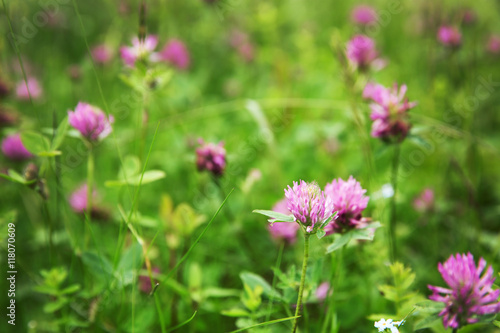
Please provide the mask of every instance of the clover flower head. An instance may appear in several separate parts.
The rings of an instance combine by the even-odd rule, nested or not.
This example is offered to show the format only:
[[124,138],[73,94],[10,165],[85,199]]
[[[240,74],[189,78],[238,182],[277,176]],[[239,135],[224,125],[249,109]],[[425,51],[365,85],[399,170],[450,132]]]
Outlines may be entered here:
[[287,207],[294,216],[297,222],[298,222],[306,227],[306,232],[314,232],[317,223],[321,223],[332,215],[333,211],[333,207],[331,203],[331,199],[326,196],[319,186],[315,182],[307,183],[301,179],[299,182],[293,182],[293,187],[288,186],[285,190],[285,196],[287,199]]
[[445,46],[449,47],[453,47],[455,48],[460,46],[461,45],[461,41],[462,35],[458,29],[457,27],[444,25],[439,28],[437,35],[438,40]]
[[196,160],[197,170],[202,171],[206,170],[217,176],[221,176],[224,172],[226,164],[226,151],[224,147],[224,142],[219,142],[218,144],[210,143],[206,143],[201,139],[199,140],[200,147],[196,148]]
[[340,178],[334,180],[325,186],[325,193],[327,197],[329,197],[333,206],[333,211],[337,211],[337,216],[327,227],[327,233],[332,233],[336,232],[341,233],[347,230],[355,228],[360,228],[366,226],[366,222],[362,217],[362,212],[367,206],[369,197],[364,195],[367,191],[362,188],[359,182],[358,183],[351,175],[347,181]]
[[112,129],[111,125],[114,121],[113,116],[106,117],[106,114],[99,108],[83,102],[79,102],[74,111],[68,111],[68,118],[69,124],[81,133],[81,135],[90,141],[96,141],[104,138],[110,134]]
[[[83,184],[72,193],[69,198],[69,202],[70,206],[75,213],[79,213],[82,214],[86,212],[87,208],[88,201],[87,194],[88,196],[87,189],[88,189],[87,184]],[[97,199],[97,192],[94,188],[92,195],[93,200]]]
[[328,281],[324,281],[318,286],[315,292],[315,294],[316,298],[320,301],[324,301],[328,295],[329,294],[331,285]]
[[112,54],[110,47],[105,44],[101,44],[94,46],[91,51],[92,58],[93,58],[96,63],[101,64],[105,64],[111,60]]
[[364,35],[355,35],[347,44],[346,51],[346,55],[350,62],[360,69],[365,69],[373,62],[377,59],[378,53],[375,47],[375,41],[372,39]]
[[374,101],[370,104],[371,112],[370,118],[373,120],[371,133],[373,137],[380,138],[385,141],[391,142],[395,141],[400,143],[407,135],[411,127],[408,117],[408,111],[412,108],[416,106],[416,102],[409,102],[405,96],[407,89],[407,85],[402,85],[398,88],[397,84],[390,88],[387,88],[379,84],[368,82],[363,92],[363,97]]
[[120,52],[122,59],[126,65],[133,68],[137,60],[145,59],[154,62],[158,60],[158,55],[153,52],[158,44],[158,40],[157,36],[153,35],[147,35],[142,41],[137,37],[133,38],[131,47],[124,46],[120,48]]
[[162,50],[160,54],[160,58],[165,61],[172,65],[178,69],[182,70],[188,68],[190,64],[190,55],[185,45],[181,40],[175,39],[171,39],[165,46],[163,50]]
[[434,301],[444,303],[445,307],[439,314],[443,319],[443,324],[445,328],[449,328],[458,329],[468,324],[476,323],[479,319],[478,317],[483,315],[500,313],[500,302],[497,300],[500,295],[500,289],[493,290],[492,287],[495,280],[492,267],[490,265],[483,274],[487,264],[485,260],[481,258],[477,266],[471,253],[452,255],[444,264],[438,263],[438,269],[449,288],[428,285],[428,288],[432,291],[432,295],[428,298]]
[[495,55],[496,55],[500,54],[500,35],[491,35],[488,40],[487,45],[487,51],[492,54]]
[[8,158],[15,161],[20,161],[28,159],[34,156],[28,151],[23,144],[21,140],[20,134],[14,134],[6,137],[2,142],[1,149],[4,155]]
[[352,11],[351,12],[351,19],[355,24],[362,25],[370,25],[374,24],[377,20],[378,16],[374,8],[368,5],[359,5],[355,7],[354,7]]
[[18,99],[23,100],[29,100],[30,97],[35,100],[41,97],[43,92],[42,88],[37,79],[33,77],[28,77],[26,83],[24,80],[18,83],[16,89],[16,95]]
[[434,192],[431,188],[427,188],[422,191],[422,192],[413,202],[413,206],[415,210],[422,213],[427,212],[432,210],[434,206]]
[[[283,240],[288,243],[291,244],[295,243],[297,236],[297,231],[301,228],[297,223],[283,222],[275,222],[267,224],[267,227],[270,233],[272,238],[278,240]],[[290,215],[291,213],[287,207],[287,202],[286,197],[276,203],[273,207],[273,211],[287,215]]]

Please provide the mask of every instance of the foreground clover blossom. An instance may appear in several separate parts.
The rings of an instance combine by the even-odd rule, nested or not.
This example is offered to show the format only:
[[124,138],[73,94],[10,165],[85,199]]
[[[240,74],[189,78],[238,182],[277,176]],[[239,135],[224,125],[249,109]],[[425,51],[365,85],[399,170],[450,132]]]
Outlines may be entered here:
[[370,117],[373,121],[371,134],[373,137],[380,138],[384,141],[389,142],[401,142],[407,135],[411,126],[407,111],[416,106],[416,102],[409,102],[405,95],[407,90],[407,86],[403,85],[398,89],[397,83],[391,88],[387,88],[379,84],[375,84],[368,82],[363,92],[363,97],[373,101],[370,106],[372,112]]
[[347,181],[340,178],[334,180],[325,186],[325,193],[327,197],[329,197],[333,206],[333,210],[337,212],[336,218],[326,226],[326,230],[327,234],[338,233],[342,233],[355,228],[364,228],[367,224],[367,220],[362,218],[362,212],[367,206],[370,197],[364,195],[367,191],[362,188],[359,182],[357,182],[351,175]]
[[376,51],[375,44],[374,40],[364,35],[356,35],[347,43],[346,50],[346,55],[349,61],[355,65],[358,68],[362,70],[366,70],[374,61],[378,60],[378,52]]
[[437,302],[443,302],[445,307],[438,315],[443,317],[443,324],[445,328],[449,328],[458,329],[466,325],[478,322],[478,316],[490,314],[500,313],[500,303],[498,300],[500,293],[500,289],[493,290],[492,287],[495,280],[492,267],[488,267],[482,276],[481,275],[486,266],[486,262],[482,257],[477,266],[471,253],[466,254],[460,254],[452,255],[444,264],[438,263],[438,269],[444,280],[450,288],[445,288],[428,285],[428,288],[434,293],[428,298]]
[[169,63],[178,69],[182,70],[188,68],[190,64],[190,56],[188,51],[184,43],[177,39],[171,39],[165,46],[161,52],[159,58]]
[[[272,238],[276,240],[282,240],[290,244],[296,243],[297,231],[301,228],[297,223],[281,222],[276,222],[271,224],[269,223],[267,226]],[[286,198],[276,203],[273,207],[273,211],[287,215],[291,214],[287,207],[287,202]]]
[[[74,191],[69,198],[69,203],[73,211],[77,213],[82,214],[86,212],[88,203],[88,199],[87,197],[88,193],[88,189],[87,184],[84,184]],[[97,196],[97,192],[94,190],[92,194],[93,199],[95,200]]]
[[359,5],[355,7],[354,7],[351,13],[351,19],[355,24],[362,25],[371,25],[375,23],[377,21],[378,17],[376,12],[373,7],[372,7],[368,5]]
[[210,143],[206,143],[201,139],[199,139],[199,143],[201,146],[196,149],[196,160],[197,170],[202,171],[206,170],[217,176],[222,176],[226,165],[226,151],[224,148],[224,142],[219,142],[218,144]]
[[384,332],[399,333],[398,327],[404,324],[404,320],[395,322],[391,319],[386,320],[383,318],[379,321],[375,322],[374,327],[378,328],[378,332]]
[[462,36],[457,27],[451,26],[441,26],[438,31],[437,37],[438,39],[444,46],[457,48],[456,47],[460,46]]
[[112,129],[111,126],[115,119],[111,116],[107,117],[104,112],[100,109],[87,103],[79,102],[74,111],[68,111],[68,120],[70,125],[80,132],[83,137],[92,142],[102,139],[109,135]]
[[29,100],[31,95],[31,98],[35,100],[40,98],[42,95],[43,91],[37,79],[33,78],[34,77],[29,77],[26,82],[24,80],[18,83],[17,87],[16,88],[16,95],[18,99],[25,100]]
[[23,144],[21,140],[20,134],[15,134],[6,137],[2,142],[1,148],[4,155],[8,158],[15,161],[20,161],[28,159],[34,156],[28,151]]
[[315,182],[307,183],[301,179],[298,183],[294,181],[293,183],[293,187],[288,186],[285,190],[285,196],[287,200],[287,208],[293,215],[298,223],[304,226],[307,233],[312,233],[316,232],[323,222],[332,216],[333,212],[333,206],[330,198],[326,196],[319,186]]
[[121,47],[120,52],[122,59],[126,65],[130,67],[134,67],[136,60],[142,60],[157,61],[157,54],[153,53],[158,43],[158,38],[154,35],[149,35],[144,38],[144,40],[140,40],[137,36],[132,39],[132,47]]

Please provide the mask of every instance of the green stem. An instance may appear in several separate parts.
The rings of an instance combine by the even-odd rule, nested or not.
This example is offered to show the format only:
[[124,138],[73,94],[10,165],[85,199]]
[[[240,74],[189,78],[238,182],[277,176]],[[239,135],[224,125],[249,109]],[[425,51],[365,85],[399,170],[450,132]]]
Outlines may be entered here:
[[[87,217],[89,222],[91,222],[92,208],[92,197],[93,189],[94,167],[94,160],[92,143],[88,143],[88,150],[87,173]],[[85,248],[88,243],[89,238],[87,237],[89,236],[86,232],[85,243]]]
[[[277,260],[276,262],[275,269],[279,270],[280,268],[282,257],[283,252],[285,244],[285,241],[283,240],[280,245],[280,247]],[[271,310],[272,312],[272,307],[274,299],[274,292],[270,297],[267,314],[266,317],[266,322],[270,320]],[[276,289],[275,288],[276,282],[276,274],[273,274],[272,286],[272,290]]]
[[[295,317],[299,316],[302,303],[303,292],[305,283],[306,272],[307,270],[307,265],[309,254],[309,240],[310,234],[308,233],[304,233],[304,256],[303,261],[301,278],[299,290],[297,303],[296,306]],[[297,329],[298,322],[298,318],[295,318],[293,324],[292,333],[295,333]]]
[[391,262],[394,262],[397,257],[396,237],[395,237],[397,220],[396,207],[397,188],[398,182],[398,174],[400,151],[400,145],[398,142],[394,147],[394,154],[392,164],[391,180],[391,184],[393,189],[393,195],[391,199],[390,206],[391,204],[389,235],[389,240],[391,251]]

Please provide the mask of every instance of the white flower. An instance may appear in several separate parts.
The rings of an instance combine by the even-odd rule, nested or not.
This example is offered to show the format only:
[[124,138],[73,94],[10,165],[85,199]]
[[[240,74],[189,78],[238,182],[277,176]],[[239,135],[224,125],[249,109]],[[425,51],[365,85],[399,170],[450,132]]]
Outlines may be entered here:
[[404,324],[404,320],[402,321],[393,322],[393,320],[391,319],[386,320],[383,318],[379,321],[375,322],[374,327],[378,328],[378,332],[383,332],[387,329],[388,331],[389,329],[391,333],[399,333],[398,327]]

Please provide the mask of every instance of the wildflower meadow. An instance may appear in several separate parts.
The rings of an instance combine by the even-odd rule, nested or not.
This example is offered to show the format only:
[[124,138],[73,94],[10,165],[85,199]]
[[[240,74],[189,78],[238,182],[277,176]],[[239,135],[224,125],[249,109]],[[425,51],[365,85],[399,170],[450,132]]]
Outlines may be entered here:
[[500,333],[500,290],[500,2],[492,0],[255,1],[239,0],[0,0],[0,307],[0,332],[134,332],[367,333],[371,332]]

